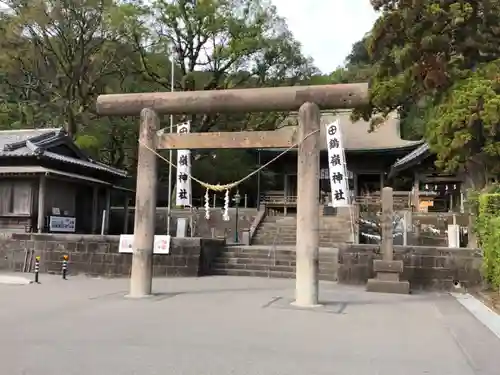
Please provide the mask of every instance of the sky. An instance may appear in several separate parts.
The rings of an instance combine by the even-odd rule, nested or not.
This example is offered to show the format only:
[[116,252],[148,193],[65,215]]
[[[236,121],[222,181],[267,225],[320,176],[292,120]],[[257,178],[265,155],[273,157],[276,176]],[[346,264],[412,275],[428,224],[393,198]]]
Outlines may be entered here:
[[317,67],[324,73],[329,73],[343,64],[346,57],[350,52],[352,44],[359,40],[372,28],[377,16],[370,4],[370,0],[271,0],[277,9],[280,16],[286,18],[287,23],[295,38],[302,43],[304,54],[313,58]]

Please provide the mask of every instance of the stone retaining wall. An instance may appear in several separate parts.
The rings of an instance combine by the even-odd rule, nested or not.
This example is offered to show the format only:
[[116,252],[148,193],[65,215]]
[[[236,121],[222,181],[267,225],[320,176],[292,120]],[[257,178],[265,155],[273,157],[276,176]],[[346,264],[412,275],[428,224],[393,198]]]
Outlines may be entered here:
[[[25,234],[14,234],[9,238],[0,238],[0,269],[18,271],[33,269],[35,255],[41,257],[40,272],[57,273],[61,272],[63,254],[69,255],[69,275],[84,274],[94,276],[115,277],[130,276],[132,254],[124,254],[118,253],[119,236],[67,235]],[[172,238],[171,250],[169,255],[153,255],[153,275],[159,277],[172,277],[179,276],[194,277],[208,274],[211,267],[212,262],[224,245],[224,241],[213,239],[189,238]]]
[[[452,290],[454,281],[458,281],[466,287],[476,287],[482,284],[481,272],[482,260],[481,252],[477,249],[413,246],[394,246],[395,260],[403,260],[404,268],[402,280],[408,280],[413,290],[419,289]],[[346,245],[339,248],[339,261],[338,276],[339,282],[347,284],[365,284],[369,278],[374,278],[373,265],[373,259],[381,259],[380,248],[376,245]]]
[[[130,273],[132,254],[118,254],[118,236],[28,234],[15,234],[8,238],[0,237],[0,270],[20,271],[33,269],[35,255],[41,257],[41,272],[60,273],[63,255],[69,254],[69,274],[84,274],[93,276],[116,277],[128,277]],[[410,281],[412,289],[452,290],[454,281],[458,281],[467,288],[480,286],[482,282],[481,275],[482,255],[478,249],[454,249],[439,247],[395,246],[395,259],[404,261],[404,271],[401,279]],[[221,260],[224,241],[213,239],[189,238],[173,238],[170,255],[154,255],[153,260],[153,275],[159,277],[170,277],[179,276],[194,277],[211,274]],[[382,259],[377,245],[344,245],[339,247],[338,260],[338,282],[348,284],[365,284],[369,278],[374,277],[373,268],[373,259]]]

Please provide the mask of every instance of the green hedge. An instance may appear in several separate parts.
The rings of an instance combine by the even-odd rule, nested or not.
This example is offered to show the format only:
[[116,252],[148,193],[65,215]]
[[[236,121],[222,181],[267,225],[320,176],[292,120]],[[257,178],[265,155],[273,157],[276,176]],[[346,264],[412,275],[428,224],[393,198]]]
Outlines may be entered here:
[[500,288],[500,193],[493,193],[491,194],[481,194],[478,196],[477,217],[475,225],[475,229],[479,239],[479,243],[483,251],[483,270],[485,279],[489,286],[497,290]]

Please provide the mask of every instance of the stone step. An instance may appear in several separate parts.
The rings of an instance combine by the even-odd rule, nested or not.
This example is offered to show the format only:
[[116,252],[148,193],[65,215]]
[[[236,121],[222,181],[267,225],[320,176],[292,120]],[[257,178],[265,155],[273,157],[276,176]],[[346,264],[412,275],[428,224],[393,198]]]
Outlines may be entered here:
[[[280,235],[296,235],[296,230],[282,230],[278,231],[274,230],[265,231],[267,230],[263,230],[261,231],[257,231],[254,235],[254,236],[261,235],[273,236]],[[331,230],[321,230],[320,229],[319,234],[324,236],[328,235],[337,234],[343,234],[352,232],[350,230],[340,229],[333,229]]]
[[[297,225],[296,224],[292,225],[288,225],[270,224],[262,223],[259,227],[258,229],[272,229],[279,228],[283,230],[290,229],[296,229]],[[338,222],[336,223],[331,223],[320,225],[319,226],[320,229],[325,230],[335,228],[344,228],[351,227],[351,224],[348,222]]]
[[215,268],[210,271],[214,275],[242,276],[260,277],[277,278],[294,278],[296,273],[292,272],[272,271],[240,269]]
[[[241,276],[276,278],[285,278],[294,279],[296,276],[295,272],[281,271],[264,271],[260,270],[238,269],[219,269],[215,268],[211,270],[213,275]],[[337,281],[336,275],[330,274],[318,273],[319,280],[326,281]]]
[[[295,267],[296,263],[295,256],[284,256],[277,253],[276,255],[272,254],[265,257],[261,255],[254,257],[242,257],[232,254],[221,254],[217,259],[218,263],[253,266],[255,265],[264,266],[278,266]],[[333,256],[319,256],[319,267],[324,268],[337,267],[337,257],[332,255]]]
[[[274,228],[261,228],[257,229],[257,232],[276,233],[295,233],[297,232],[297,228],[279,228],[279,229],[272,227]],[[341,233],[344,232],[351,231],[351,227],[335,227],[331,228],[320,228],[320,232],[326,233],[333,232],[337,232]]]
[[[351,221],[349,220],[337,220],[335,221],[320,222],[318,227],[326,227],[340,225],[347,225],[345,224],[351,225]],[[270,223],[263,221],[265,222],[261,222],[260,226],[266,226],[270,227],[274,226],[281,227],[296,227],[298,223],[276,222]]]
[[[276,243],[286,241],[291,241],[295,243],[297,238],[296,236],[288,236],[270,237],[262,235],[262,236],[253,237],[253,242],[261,240],[264,241],[273,243],[274,242]],[[336,236],[335,235],[329,236],[321,236],[319,240],[321,241],[332,242],[344,242],[348,241],[351,237],[351,235],[346,235],[345,234]]]
[[[231,262],[224,262],[219,260],[219,259],[212,265],[214,269],[241,269],[264,270],[270,271],[291,272],[295,272],[295,266],[285,265],[281,264],[277,265],[271,264],[246,264]],[[320,265],[319,269],[320,273],[326,273],[335,272],[337,268],[335,264],[331,263]]]
[[[262,238],[270,239],[279,238],[291,238],[295,239],[297,234],[293,233],[282,233],[278,234],[266,233],[256,233],[253,238],[255,239]],[[351,233],[349,232],[335,232],[331,233],[320,233],[319,236],[320,239],[343,238],[350,237]]]
[[254,264],[248,264],[226,263],[217,261],[213,263],[213,269],[224,269],[247,270],[256,270],[260,271],[264,270],[268,271],[285,272],[289,272],[293,273],[295,269],[294,267],[284,265],[276,266],[272,265]]
[[[268,242],[264,241],[252,241],[252,245],[256,245],[273,246],[273,245],[278,246],[295,246],[297,242],[293,241],[279,242],[273,243],[272,241]],[[349,242],[346,240],[342,241],[328,241],[320,242],[319,246],[321,247],[328,248],[333,248],[338,246],[339,245],[337,244]]]
[[[255,246],[229,246],[225,248],[220,252],[220,256],[227,257],[252,258],[263,258],[267,257],[271,254],[277,257],[290,258],[295,258],[296,252],[295,246],[273,248],[269,246]],[[332,250],[320,249],[319,256],[322,259],[337,259],[338,254],[337,250]]]
[[[275,238],[296,238],[296,234],[294,233],[282,233],[278,234],[266,233],[256,233],[253,238],[266,238],[270,239]],[[331,238],[342,237],[346,237],[352,233],[348,232],[342,232],[334,233],[336,232],[332,233],[321,233],[319,234],[320,238]]]

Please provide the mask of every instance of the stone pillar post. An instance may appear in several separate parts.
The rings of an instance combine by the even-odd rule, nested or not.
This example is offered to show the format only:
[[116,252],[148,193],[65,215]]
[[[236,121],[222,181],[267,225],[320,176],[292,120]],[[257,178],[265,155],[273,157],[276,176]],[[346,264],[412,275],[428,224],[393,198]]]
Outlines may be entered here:
[[383,256],[383,260],[388,261],[393,261],[393,218],[394,214],[393,209],[393,189],[389,187],[382,188],[381,201],[382,208],[381,223],[381,252]]
[[318,305],[318,266],[319,230],[319,169],[320,111],[318,105],[311,103],[305,103],[299,109],[299,141],[308,136],[299,146],[298,159],[297,235],[296,250],[296,299],[294,305],[302,307],[312,307]]
[[139,141],[136,196],[135,211],[134,236],[133,253],[129,297],[136,298],[148,297],[152,292],[152,266],[153,248],[155,229],[155,222],[157,187],[157,156],[147,148],[156,150],[156,133],[159,126],[159,119],[156,113],[152,109],[146,108],[141,111]]
[[123,230],[123,234],[127,234],[128,232],[129,211],[129,197],[127,192],[126,195],[124,202],[124,217]]
[[98,229],[99,201],[99,193],[98,186],[93,186],[92,191],[92,215],[91,230],[92,234],[96,234]]
[[106,212],[104,220],[104,234],[109,234],[109,224],[110,220],[109,220],[111,212],[111,188],[106,188],[105,193],[105,210]]
[[38,196],[38,204],[37,227],[37,233],[44,233],[45,222],[46,208],[45,202],[46,194],[46,181],[47,179],[45,175],[41,175],[39,179]]
[[403,271],[404,266],[403,261],[393,260],[394,255],[393,244],[393,189],[385,186],[382,190],[382,213],[381,222],[382,235],[380,248],[382,255],[382,260],[374,260],[373,265],[376,278],[368,280],[367,287],[367,291],[377,292],[408,294],[410,287],[408,281],[400,281],[400,275]]

